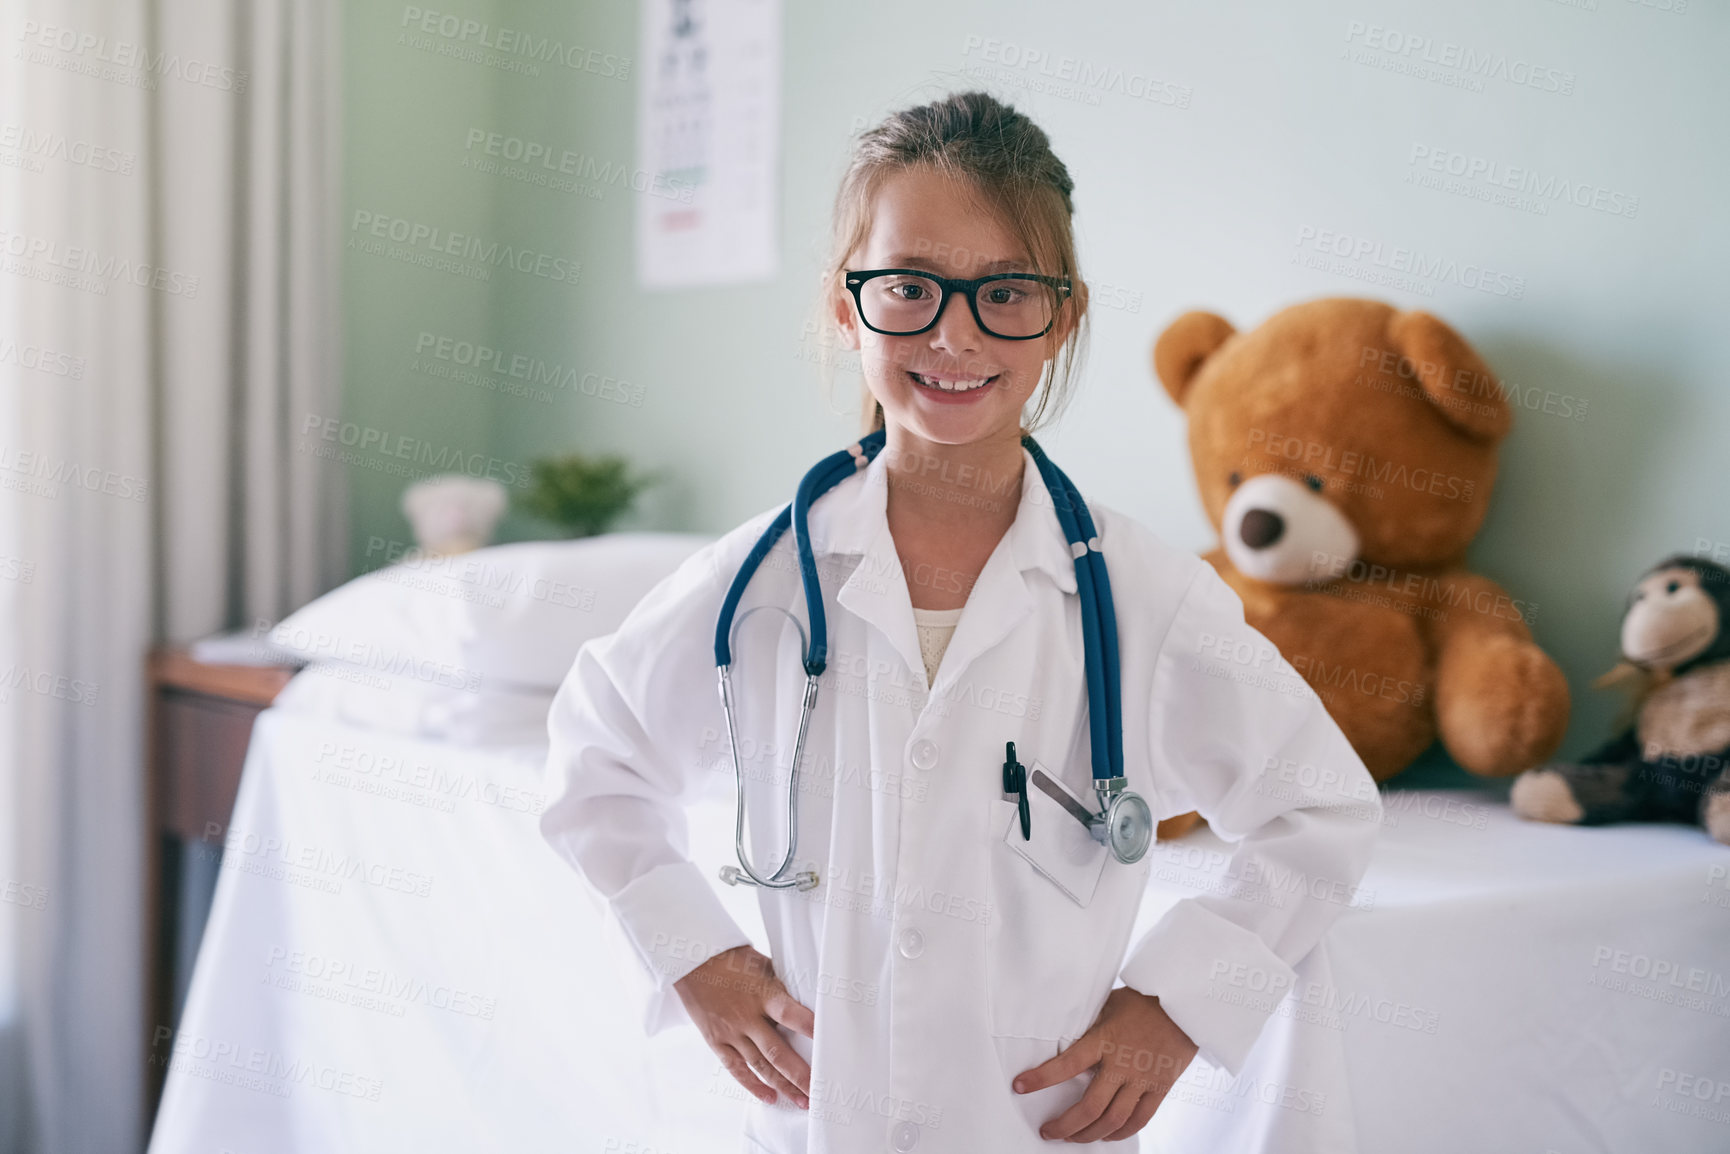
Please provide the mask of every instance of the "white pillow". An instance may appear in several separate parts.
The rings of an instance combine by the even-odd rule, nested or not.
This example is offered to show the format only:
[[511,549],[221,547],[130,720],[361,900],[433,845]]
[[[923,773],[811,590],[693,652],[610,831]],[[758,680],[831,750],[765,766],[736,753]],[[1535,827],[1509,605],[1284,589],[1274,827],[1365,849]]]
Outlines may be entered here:
[[395,564],[356,578],[301,608],[268,631],[271,644],[308,662],[339,662],[393,678],[396,683],[465,690],[557,690],[585,641],[614,632],[641,596],[714,538],[686,533],[616,533],[568,541],[539,541],[501,545],[449,556],[405,555]]
[[428,684],[414,679],[377,673],[343,662],[321,660],[302,669],[274,699],[273,708],[296,715],[331,720],[371,731],[458,744],[491,746],[540,744],[547,739],[547,717],[555,693],[541,690],[469,690]]

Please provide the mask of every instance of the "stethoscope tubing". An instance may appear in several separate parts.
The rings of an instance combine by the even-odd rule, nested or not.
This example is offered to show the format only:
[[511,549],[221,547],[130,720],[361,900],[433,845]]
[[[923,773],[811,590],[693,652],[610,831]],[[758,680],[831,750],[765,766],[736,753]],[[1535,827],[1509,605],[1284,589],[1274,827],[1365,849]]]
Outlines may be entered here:
[[[1122,729],[1116,622],[1108,574],[1097,545],[1096,529],[1086,506],[1067,477],[1029,436],[1022,440],[1032,456],[1052,498],[1054,510],[1075,557],[1075,568],[1083,626],[1084,666],[1088,685],[1090,748],[1095,784],[1122,778]],[[1093,709],[1095,701],[1103,704],[1103,709]]]
[[855,446],[836,452],[818,462],[802,479],[793,500],[774,518],[743,561],[723,601],[718,617],[714,648],[717,668],[731,665],[731,623],[750,580],[789,526],[793,526],[802,587],[811,629],[803,657],[804,667],[809,676],[820,676],[826,667],[827,643],[826,616],[809,530],[808,511],[815,501],[879,453],[887,440],[884,430],[878,430],[862,438]]

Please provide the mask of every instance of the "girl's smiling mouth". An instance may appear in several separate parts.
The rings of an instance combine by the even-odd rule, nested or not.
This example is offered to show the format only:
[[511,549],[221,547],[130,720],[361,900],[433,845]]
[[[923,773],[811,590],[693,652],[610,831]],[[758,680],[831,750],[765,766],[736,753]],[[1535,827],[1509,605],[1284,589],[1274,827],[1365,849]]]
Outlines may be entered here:
[[929,373],[919,373],[908,371],[907,375],[920,389],[947,397],[960,397],[983,392],[989,386],[999,379],[1000,373],[985,377],[962,377],[951,374]]

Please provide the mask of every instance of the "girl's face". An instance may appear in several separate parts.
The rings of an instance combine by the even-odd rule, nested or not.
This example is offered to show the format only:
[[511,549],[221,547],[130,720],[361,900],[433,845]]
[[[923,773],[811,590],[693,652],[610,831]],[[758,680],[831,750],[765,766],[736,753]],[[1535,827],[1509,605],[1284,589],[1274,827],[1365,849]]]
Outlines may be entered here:
[[[1038,385],[1049,348],[1062,344],[1072,310],[1064,308],[1052,333],[1043,339],[1007,340],[982,333],[962,295],[951,296],[933,328],[913,336],[876,334],[860,322],[852,295],[843,292],[835,303],[835,316],[847,347],[860,351],[864,382],[884,410],[886,422],[935,444],[961,445],[1004,438],[1019,439],[1022,408]],[[871,232],[844,267],[855,271],[908,267],[965,280],[1007,271],[1041,272],[1013,236],[966,186],[924,167],[895,173],[880,186],[873,203]]]

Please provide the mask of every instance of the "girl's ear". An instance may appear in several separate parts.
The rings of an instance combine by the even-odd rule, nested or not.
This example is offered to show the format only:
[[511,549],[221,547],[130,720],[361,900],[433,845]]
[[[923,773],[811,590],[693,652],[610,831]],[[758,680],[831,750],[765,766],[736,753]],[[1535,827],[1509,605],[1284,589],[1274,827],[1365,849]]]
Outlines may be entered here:
[[860,348],[860,342],[858,326],[851,297],[846,293],[837,289],[831,292],[831,314],[844,346],[850,350],[857,352]]
[[1060,355],[1065,344],[1071,337],[1080,323],[1081,309],[1076,306],[1072,297],[1070,301],[1064,303],[1059,310],[1058,319],[1041,343],[1045,353],[1045,359],[1048,363],[1053,361]]
[[1085,312],[1089,298],[1089,291],[1086,282],[1077,279],[1074,283],[1070,297],[1060,305],[1058,312],[1059,320],[1050,335],[1055,338],[1052,348],[1059,349],[1072,336]]

